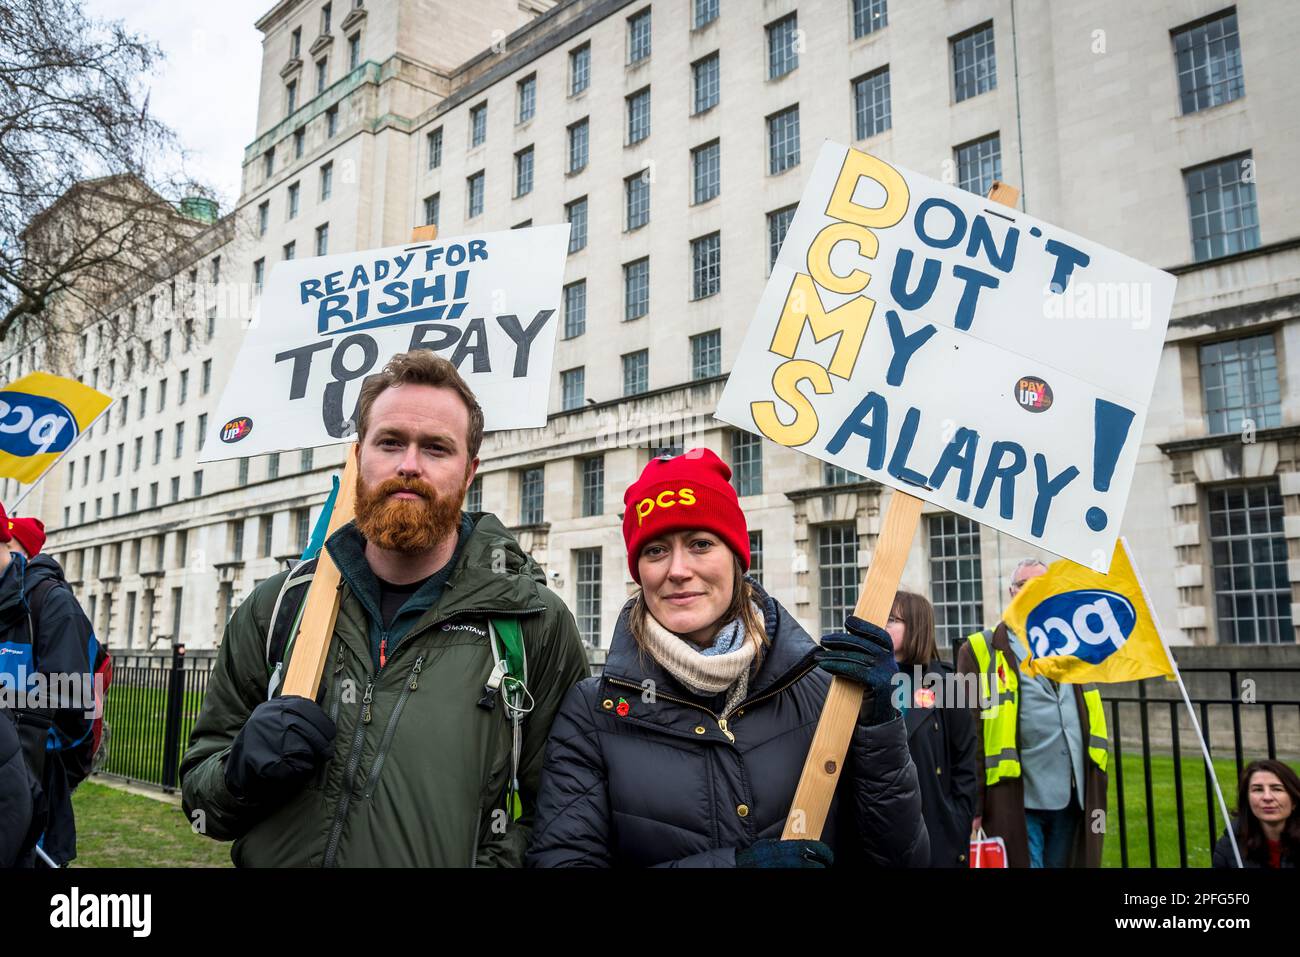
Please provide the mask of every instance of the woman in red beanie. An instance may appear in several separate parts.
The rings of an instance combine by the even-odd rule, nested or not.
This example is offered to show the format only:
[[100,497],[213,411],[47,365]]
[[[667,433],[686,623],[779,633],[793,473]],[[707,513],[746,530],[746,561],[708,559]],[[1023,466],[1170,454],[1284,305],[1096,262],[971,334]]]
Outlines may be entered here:
[[[882,628],[850,616],[846,632],[823,637],[820,648],[779,603],[745,575],[749,564],[748,530],[726,464],[708,450],[696,449],[676,458],[652,460],[625,494],[624,534],[631,574],[641,587],[621,612],[603,674],[571,688],[550,733],[528,861],[533,866],[809,867],[856,863],[880,866],[924,866],[930,857],[915,769],[910,758],[903,720],[890,701],[895,670],[891,639]],[[846,676],[866,686],[864,702],[821,840],[780,840],[832,675]]]

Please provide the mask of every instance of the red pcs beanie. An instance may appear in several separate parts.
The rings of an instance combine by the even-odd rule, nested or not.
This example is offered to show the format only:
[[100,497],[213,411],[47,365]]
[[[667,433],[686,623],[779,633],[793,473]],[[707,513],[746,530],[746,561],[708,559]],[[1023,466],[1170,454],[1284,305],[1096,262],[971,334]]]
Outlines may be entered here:
[[0,542],[8,542],[11,540],[10,521],[2,504],[0,504]]
[[11,538],[19,543],[29,558],[34,558],[40,551],[46,540],[43,523],[38,519],[33,517],[11,518],[5,523],[7,527],[7,534],[6,539]]
[[751,564],[746,520],[730,481],[731,469],[711,450],[698,448],[676,457],[651,459],[638,480],[625,491],[623,528],[630,572],[634,580],[640,583],[638,561],[641,549],[651,540],[670,531],[705,530],[716,534],[740,560],[746,572]]

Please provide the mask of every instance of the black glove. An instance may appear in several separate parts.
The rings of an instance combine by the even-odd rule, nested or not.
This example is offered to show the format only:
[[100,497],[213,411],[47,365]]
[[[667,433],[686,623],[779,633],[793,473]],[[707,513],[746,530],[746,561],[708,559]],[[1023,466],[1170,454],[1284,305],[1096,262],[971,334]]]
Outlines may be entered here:
[[813,869],[830,867],[833,862],[833,852],[824,842],[809,840],[795,840],[763,839],[742,850],[737,850],[735,857],[737,868],[784,868]]
[[252,804],[280,803],[299,789],[333,753],[333,740],[336,733],[335,724],[314,700],[297,696],[283,696],[258,704],[234,741],[225,763],[225,782],[229,791],[238,798]]
[[898,670],[894,655],[892,640],[885,630],[876,625],[854,616],[847,616],[846,621],[846,632],[823,635],[817,660],[820,667],[831,674],[851,680],[864,686],[865,691],[861,714],[861,722],[869,726],[887,722],[896,717],[897,712],[892,703],[893,679]]

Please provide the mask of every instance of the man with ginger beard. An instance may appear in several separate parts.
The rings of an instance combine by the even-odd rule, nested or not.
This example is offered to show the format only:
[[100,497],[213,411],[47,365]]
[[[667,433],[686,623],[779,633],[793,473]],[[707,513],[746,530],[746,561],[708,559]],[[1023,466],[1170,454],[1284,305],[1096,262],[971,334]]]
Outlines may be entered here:
[[[449,362],[424,349],[393,356],[381,374],[366,379],[358,404],[356,517],[324,543],[342,578],[340,606],[317,699],[275,694],[292,654],[292,623],[305,597],[314,559],[261,583],[230,619],[181,771],[184,808],[195,828],[219,840],[235,840],[231,859],[244,866],[519,866],[527,845],[547,734],[562,697],[589,670],[574,619],[536,565],[494,515],[460,511],[477,468],[484,421],[475,396]],[[526,660],[524,717],[515,724],[502,693],[487,690],[495,668],[493,635],[519,632]]]

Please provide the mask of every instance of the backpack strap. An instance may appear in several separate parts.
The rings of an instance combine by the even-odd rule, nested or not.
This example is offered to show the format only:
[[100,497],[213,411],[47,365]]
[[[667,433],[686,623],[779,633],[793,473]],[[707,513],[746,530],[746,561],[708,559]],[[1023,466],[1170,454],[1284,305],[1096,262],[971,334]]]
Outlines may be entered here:
[[[268,700],[273,697],[281,684],[283,667],[299,629],[305,608],[307,591],[298,588],[313,581],[316,564],[315,560],[298,563],[285,578],[278,593],[267,628],[266,639],[266,663],[268,675]],[[289,591],[299,589],[297,593],[286,601]]]

